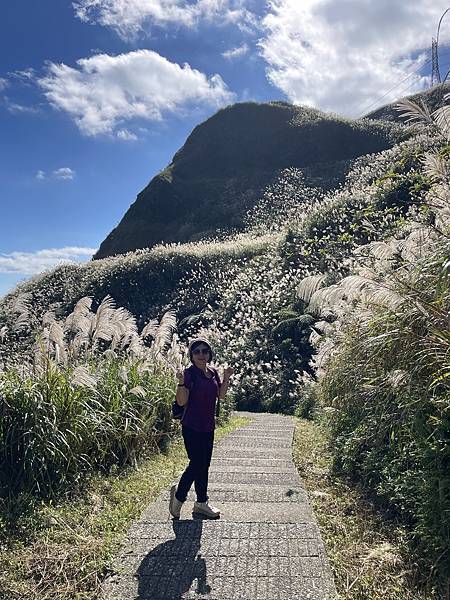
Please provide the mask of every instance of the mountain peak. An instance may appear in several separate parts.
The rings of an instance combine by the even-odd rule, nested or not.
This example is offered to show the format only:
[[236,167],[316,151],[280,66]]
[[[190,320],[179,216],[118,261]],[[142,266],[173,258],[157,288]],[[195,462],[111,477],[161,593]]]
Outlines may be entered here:
[[272,182],[282,169],[293,167],[301,169],[307,184],[329,189],[342,182],[353,160],[362,155],[380,151],[392,145],[389,127],[380,123],[354,122],[307,107],[293,105],[283,101],[266,103],[243,102],[222,109],[195,128],[167,167],[153,178],[126,213],[119,224],[102,243],[95,259],[167,242],[184,242],[211,235],[219,229],[239,229],[243,227],[245,214],[259,199],[264,188]]

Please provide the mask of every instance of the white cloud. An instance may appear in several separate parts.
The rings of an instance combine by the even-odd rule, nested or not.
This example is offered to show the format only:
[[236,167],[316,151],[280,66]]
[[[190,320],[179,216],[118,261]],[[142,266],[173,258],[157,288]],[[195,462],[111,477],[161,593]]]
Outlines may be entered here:
[[65,247],[58,249],[45,249],[34,252],[22,252],[18,251],[6,254],[0,252],[0,272],[5,273],[13,273],[27,275],[32,275],[54,267],[61,263],[86,261],[91,258],[97,249],[93,248],[79,247]]
[[245,42],[244,44],[240,46],[226,51],[222,53],[222,56],[227,59],[231,60],[242,57],[242,56],[246,55],[249,51],[249,47]]
[[38,114],[40,111],[39,107],[22,105],[11,101],[9,97],[4,96],[3,101],[7,111],[11,114],[17,115],[18,114]]
[[378,104],[383,104],[424,88],[429,82],[428,78],[415,73],[381,99],[386,92],[422,66],[430,56],[429,48],[440,16],[448,5],[447,0],[417,0],[413,2],[397,0],[286,0],[271,0],[268,12],[262,21],[266,34],[260,41],[261,53],[267,63],[267,76],[274,86],[282,90],[291,101],[354,116],[364,113],[371,104],[378,99]]
[[49,180],[53,179],[62,180],[73,180],[76,174],[74,170],[68,167],[62,167],[52,171],[51,173],[47,174],[42,170],[38,170],[36,173],[35,178],[39,180]]
[[133,133],[126,129],[121,129],[117,131],[117,138],[126,141],[134,141],[138,139],[137,135]]
[[13,78],[19,81],[24,85],[31,84],[34,82],[36,75],[36,71],[32,68],[28,68],[21,70],[17,70],[9,74]]
[[75,171],[68,167],[63,167],[56,170],[54,170],[52,174],[54,178],[58,179],[69,180],[73,180],[75,176]]
[[0,77],[0,91],[2,91],[8,87],[9,83],[9,81],[7,79],[3,78]]
[[245,8],[246,0],[99,0],[76,0],[73,4],[76,16],[83,21],[98,24],[112,28],[124,39],[132,38],[141,33],[145,32],[146,27],[154,25],[164,27],[169,25],[182,26],[190,28],[195,27],[202,21],[219,25],[234,23],[241,27],[251,27],[255,21],[254,15]]
[[85,135],[113,134],[118,125],[129,119],[138,118],[157,121],[162,119],[164,112],[179,113],[188,105],[206,104],[218,107],[231,102],[234,97],[219,75],[207,76],[186,63],[182,66],[172,63],[155,52],[148,50],[140,50],[115,56],[105,54],[97,55],[77,61],[78,68],[73,68],[63,64],[50,63],[47,76],[37,80],[48,100],[54,107],[67,112]]

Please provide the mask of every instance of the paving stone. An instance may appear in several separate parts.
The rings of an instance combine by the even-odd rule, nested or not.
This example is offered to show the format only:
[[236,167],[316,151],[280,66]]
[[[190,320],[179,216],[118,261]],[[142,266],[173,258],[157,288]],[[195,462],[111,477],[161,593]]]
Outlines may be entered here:
[[[295,503],[305,501],[307,497],[305,491],[300,488],[292,489],[263,487],[263,488],[252,486],[246,488],[236,489],[233,485],[231,489],[215,489],[210,485],[209,490],[211,492],[211,500],[216,503],[233,503],[237,502],[248,503]],[[161,500],[167,503],[169,499],[169,492],[167,489],[161,496]],[[187,499],[193,501],[195,498],[195,493],[191,490]]]
[[[259,427],[254,424],[251,424],[241,428],[237,431],[242,432],[263,432],[267,433],[267,424],[263,423]],[[273,435],[279,433],[285,434],[287,430],[291,429],[293,432],[294,428],[293,422],[290,429],[288,425],[284,425],[281,427],[270,427],[270,435]]]
[[249,425],[216,444],[210,474],[209,492],[212,502],[220,506],[222,513],[221,520],[209,521],[192,515],[194,493],[190,493],[179,521],[170,519],[168,513],[168,490],[162,493],[158,501],[151,504],[129,530],[126,541],[114,565],[115,573],[105,581],[101,597],[107,600],[221,600],[323,600],[333,598],[335,591],[323,544],[306,495],[291,459],[293,420],[284,416],[257,414]]
[[242,447],[251,448],[255,447],[264,449],[269,448],[291,448],[291,439],[267,439],[263,437],[259,438],[259,437],[240,436],[232,439],[225,438],[222,443],[222,448],[233,447]]
[[[304,495],[302,501],[290,502],[227,502],[220,501],[221,518],[220,521],[241,522],[294,523],[310,522],[312,517],[311,508]],[[165,522],[169,520],[168,504],[168,500],[160,500],[152,504],[144,511],[139,522],[146,523],[159,522]],[[183,505],[182,514],[182,519],[192,519],[194,506],[193,497]],[[214,501],[217,505],[219,502],[215,494]]]
[[[234,458],[260,458],[267,459],[269,452],[267,447],[259,448],[254,447],[250,449],[243,446],[239,447],[235,446],[221,446],[213,451],[213,458],[225,458],[230,457],[230,448],[232,448],[232,453]],[[273,458],[284,459],[282,460],[290,459],[292,454],[291,448],[288,447],[284,448],[274,448],[270,449],[270,456]]]
[[227,473],[260,473],[269,474],[273,473],[284,474],[298,474],[293,464],[286,463],[285,465],[269,464],[266,462],[262,465],[244,465],[239,461],[234,461],[233,463],[224,461],[213,461],[210,469],[210,473],[220,473],[218,472]]
[[297,473],[288,474],[284,473],[266,473],[244,472],[226,472],[212,471],[209,476],[209,482],[212,484],[216,483],[253,485],[254,484],[260,485],[281,486],[299,485],[300,481]]
[[231,440],[244,438],[249,439],[281,440],[291,441],[293,430],[286,430],[277,434],[272,433],[272,432],[268,435],[266,430],[261,429],[260,433],[255,430],[239,431],[228,434],[226,440]]
[[275,491],[279,490],[282,493],[279,495],[288,497],[302,491],[301,484],[299,483],[288,485],[280,485],[274,486],[270,485],[246,483],[226,483],[218,481],[219,482],[212,481],[208,486],[208,490],[210,496],[215,499],[218,491],[224,492],[237,490],[244,491],[254,491],[257,496],[266,490]]
[[211,464],[211,470],[220,467],[228,467],[239,466],[240,468],[247,467],[251,467],[260,469],[264,469],[266,467],[270,468],[291,469],[296,469],[291,461],[284,459],[275,459],[262,456],[259,458],[221,458],[213,457]]

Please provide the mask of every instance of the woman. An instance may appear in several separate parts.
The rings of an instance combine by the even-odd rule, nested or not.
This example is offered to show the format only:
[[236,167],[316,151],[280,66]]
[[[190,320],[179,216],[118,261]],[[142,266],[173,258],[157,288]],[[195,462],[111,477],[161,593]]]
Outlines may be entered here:
[[188,350],[191,366],[183,372],[177,373],[178,385],[176,396],[176,402],[181,406],[186,407],[182,422],[182,433],[189,463],[181,477],[178,486],[173,485],[170,492],[169,512],[177,520],[180,516],[180,512],[193,482],[194,482],[197,499],[194,505],[194,512],[200,513],[209,518],[220,518],[220,511],[208,503],[207,487],[208,483],[208,474],[213,447],[217,398],[221,400],[225,398],[229,385],[229,381],[234,369],[229,367],[224,370],[224,376],[221,382],[217,371],[208,364],[212,360],[213,354],[211,346],[206,338],[196,338],[190,342]]

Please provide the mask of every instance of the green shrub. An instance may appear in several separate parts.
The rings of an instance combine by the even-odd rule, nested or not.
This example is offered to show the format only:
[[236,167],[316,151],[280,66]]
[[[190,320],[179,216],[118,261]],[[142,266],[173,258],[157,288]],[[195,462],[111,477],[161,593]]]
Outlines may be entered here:
[[395,293],[404,300],[393,309],[385,306],[364,307],[364,312],[353,309],[354,319],[338,344],[338,350],[328,365],[320,386],[322,402],[328,410],[335,469],[357,480],[383,504],[410,526],[413,540],[443,577],[448,577],[448,554],[450,547],[450,400],[448,352],[450,347],[448,331],[448,311],[450,307],[450,289],[445,268],[447,247],[434,256],[427,256],[412,271],[397,280]]

